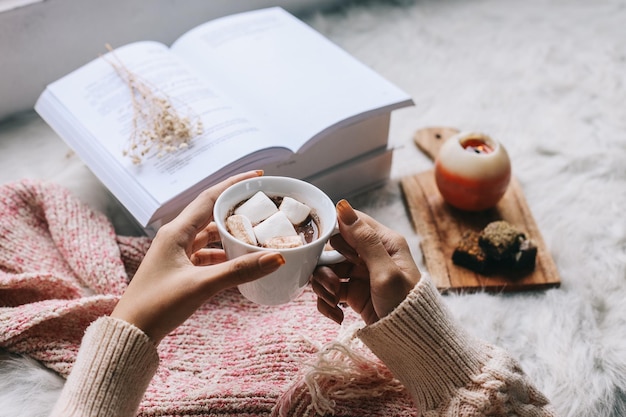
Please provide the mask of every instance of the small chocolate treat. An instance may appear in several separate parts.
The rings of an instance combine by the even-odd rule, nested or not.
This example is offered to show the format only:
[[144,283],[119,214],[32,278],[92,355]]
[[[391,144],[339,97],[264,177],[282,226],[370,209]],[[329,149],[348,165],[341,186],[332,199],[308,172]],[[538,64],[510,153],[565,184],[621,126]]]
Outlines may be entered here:
[[513,279],[534,269],[537,255],[537,246],[522,232],[505,221],[496,221],[488,224],[481,232],[471,231],[466,231],[457,245],[452,256],[453,263],[478,273],[489,275],[495,273],[502,273]]
[[479,233],[472,231],[465,231],[460,240],[453,253],[452,258],[454,264],[462,266],[475,272],[481,273],[485,272],[488,266],[488,261],[486,253],[479,244]]
[[479,236],[479,244],[487,254],[487,256],[497,261],[513,257],[518,252],[520,245],[526,238],[525,234],[504,220],[490,222],[482,231]]
[[532,270],[535,265],[537,253],[537,246],[529,239],[525,239],[527,240],[522,241],[519,248],[517,252],[513,255],[511,265],[511,269],[517,271],[525,271]]

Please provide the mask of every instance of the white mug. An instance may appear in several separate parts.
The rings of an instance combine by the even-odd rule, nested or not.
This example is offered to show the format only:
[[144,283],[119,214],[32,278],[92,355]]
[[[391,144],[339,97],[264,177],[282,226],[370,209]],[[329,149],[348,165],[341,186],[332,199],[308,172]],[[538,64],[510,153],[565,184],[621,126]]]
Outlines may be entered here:
[[[277,305],[290,302],[300,295],[308,283],[315,266],[337,263],[346,259],[336,250],[324,250],[325,245],[333,234],[338,233],[336,209],[331,199],[318,188],[307,182],[289,177],[263,176],[242,181],[231,186],[220,195],[214,204],[214,217],[227,257],[233,259],[244,254],[259,251],[279,251],[285,259],[285,264],[272,273],[254,281],[239,285],[238,289],[245,298],[256,303],[266,305]],[[266,248],[249,244],[234,237],[228,230],[225,223],[228,215],[232,213],[234,207],[253,196],[259,191],[263,191],[268,196],[290,197],[310,207],[317,217],[319,230],[319,235],[316,240],[299,247],[283,249]]]

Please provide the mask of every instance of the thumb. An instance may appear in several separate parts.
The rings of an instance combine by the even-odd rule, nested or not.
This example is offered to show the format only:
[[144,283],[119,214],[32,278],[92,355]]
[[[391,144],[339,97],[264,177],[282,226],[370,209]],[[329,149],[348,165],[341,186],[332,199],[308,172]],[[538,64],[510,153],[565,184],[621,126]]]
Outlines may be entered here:
[[248,282],[258,279],[276,270],[285,263],[284,257],[278,252],[253,252],[255,253],[246,254],[231,260],[218,264],[210,266],[210,277],[206,283],[214,293]]
[[382,273],[394,270],[396,266],[389,254],[377,230],[367,223],[367,216],[356,212],[346,200],[342,200],[337,203],[337,208],[339,223],[341,234],[349,245],[355,250],[359,257],[365,264],[370,272],[370,276],[378,276],[379,271]]

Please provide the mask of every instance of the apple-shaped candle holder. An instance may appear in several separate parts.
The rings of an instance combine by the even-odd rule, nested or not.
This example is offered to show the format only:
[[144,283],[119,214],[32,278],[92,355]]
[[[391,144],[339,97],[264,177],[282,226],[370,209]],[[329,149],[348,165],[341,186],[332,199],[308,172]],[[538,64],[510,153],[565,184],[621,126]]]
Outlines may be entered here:
[[502,197],[506,191],[511,178],[511,163],[507,152],[504,146],[486,134],[474,132],[461,132],[447,140],[441,147],[435,161],[435,178],[437,186],[444,200],[449,204],[459,209],[469,211],[481,211],[494,207]]

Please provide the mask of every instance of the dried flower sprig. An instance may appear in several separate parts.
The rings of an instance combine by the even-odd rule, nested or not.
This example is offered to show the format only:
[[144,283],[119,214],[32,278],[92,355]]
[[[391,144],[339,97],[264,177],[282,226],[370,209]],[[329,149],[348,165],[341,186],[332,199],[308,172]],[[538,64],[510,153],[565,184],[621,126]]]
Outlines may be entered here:
[[193,138],[203,133],[202,120],[188,108],[189,116],[182,116],[175,107],[171,97],[162,91],[143,80],[136,74],[129,70],[115,54],[111,46],[107,43],[106,48],[110,51],[112,59],[102,56],[115,70],[129,88],[132,102],[133,111],[132,128],[127,148],[123,149],[123,155],[130,157],[134,164],[141,164],[143,158],[155,149],[158,157],[174,151],[187,148]]

